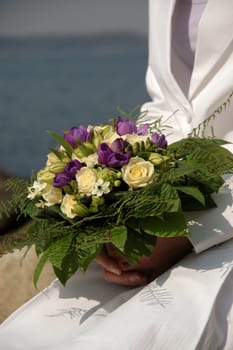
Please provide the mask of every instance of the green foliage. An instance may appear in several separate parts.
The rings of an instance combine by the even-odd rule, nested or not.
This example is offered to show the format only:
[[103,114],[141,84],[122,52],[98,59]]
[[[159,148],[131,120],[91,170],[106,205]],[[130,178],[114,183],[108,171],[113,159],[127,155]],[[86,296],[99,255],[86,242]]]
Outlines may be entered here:
[[152,252],[155,246],[156,242],[156,236],[149,235],[142,231],[138,230],[132,229],[128,226],[127,238],[123,252],[121,249],[120,253],[124,256],[125,256],[129,263],[133,265],[137,263],[142,256],[149,256]]
[[[96,213],[89,212],[88,216],[82,218],[70,219],[61,212],[59,205],[41,208],[36,207],[36,200],[27,199],[29,181],[10,179],[5,184],[7,189],[12,192],[12,199],[8,202],[0,201],[0,214],[9,215],[10,210],[16,208],[18,214],[30,217],[32,222],[21,236],[12,236],[10,240],[5,242],[0,238],[0,247],[2,252],[34,245],[39,259],[34,276],[35,286],[47,260],[51,263],[57,276],[64,285],[78,268],[84,273],[89,265],[99,253],[105,243],[111,243],[131,264],[135,264],[144,255],[150,255],[156,243],[156,237],[169,237],[184,236],[189,234],[184,214],[185,211],[210,208],[215,206],[210,194],[218,191],[223,182],[222,175],[233,172],[233,154],[221,146],[227,142],[214,138],[198,137],[198,133],[208,124],[206,121],[205,125],[199,126],[192,136],[172,144],[165,150],[157,149],[167,160],[155,167],[155,174],[153,182],[144,187],[131,191],[123,187],[104,195],[104,208]],[[74,149],[63,138],[55,133],[49,132],[63,147],[70,158]],[[148,159],[150,154],[144,142],[135,146],[136,154]],[[152,127],[161,132],[164,126],[160,117]],[[121,115],[125,118],[133,118],[137,111],[137,107],[127,115],[121,111]],[[89,146],[79,143],[78,147],[85,153],[89,152]],[[54,149],[50,149],[61,161],[63,156]],[[84,202],[87,198],[83,197],[79,200]],[[73,184],[69,184],[71,193]]]
[[59,144],[63,146],[67,153],[71,158],[73,150],[73,149],[71,145],[68,142],[67,143],[63,137],[52,131],[48,131],[48,132]]
[[1,200],[0,198],[0,219],[5,217],[9,217],[10,216],[12,212],[18,213],[21,215],[27,215],[25,211],[25,207],[29,204],[29,200],[26,196],[27,191],[27,187],[29,184],[29,182],[25,180],[16,178],[8,178],[4,183],[4,187],[6,191],[11,193],[11,199],[7,200]]
[[121,251],[123,252],[127,237],[127,227],[122,225],[121,226],[117,226],[113,227],[110,231],[110,240],[113,245]]
[[[215,109],[213,113],[202,122],[195,128],[192,131],[189,136],[193,137],[197,137],[198,136],[203,138],[207,136],[206,135],[207,128],[211,123],[213,121],[225,110],[228,108],[231,102],[231,100],[233,96],[233,92],[231,92],[225,101],[219,106]],[[211,129],[211,134],[212,138],[214,135],[214,131],[212,127]]]

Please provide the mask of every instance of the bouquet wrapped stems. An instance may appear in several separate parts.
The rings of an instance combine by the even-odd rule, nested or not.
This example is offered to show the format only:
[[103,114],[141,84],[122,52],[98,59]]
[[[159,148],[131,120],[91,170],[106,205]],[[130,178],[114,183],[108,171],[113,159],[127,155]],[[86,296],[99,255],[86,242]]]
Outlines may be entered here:
[[185,215],[186,211],[210,208],[216,206],[211,197],[212,193],[217,192],[224,182],[222,175],[233,172],[233,154],[223,147],[226,141],[212,137],[200,137],[195,134],[169,145],[157,125],[143,124],[139,126],[130,118],[117,117],[111,123],[94,126],[77,126],[65,131],[63,135],[50,132],[58,144],[56,148],[50,149],[45,166],[29,181],[7,180],[6,186],[15,193],[10,204],[18,209],[18,214],[32,219],[23,235],[11,239],[6,245],[6,249],[20,248],[34,244],[39,258],[34,277],[35,285],[45,264],[49,259],[57,276],[63,284],[79,269],[84,272],[90,263],[99,253],[105,243],[111,243],[131,264],[135,264],[143,255],[150,255],[156,243],[156,237],[172,237],[189,235]]

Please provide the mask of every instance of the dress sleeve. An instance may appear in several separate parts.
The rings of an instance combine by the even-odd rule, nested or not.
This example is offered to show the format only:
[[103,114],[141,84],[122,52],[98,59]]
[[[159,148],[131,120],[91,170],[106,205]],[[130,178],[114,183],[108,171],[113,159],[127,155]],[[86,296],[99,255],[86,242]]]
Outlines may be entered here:
[[225,183],[218,193],[212,196],[214,200],[218,207],[207,210],[194,212],[186,214],[188,225],[190,232],[190,240],[193,246],[196,253],[199,253],[209,248],[224,242],[232,238],[233,236],[233,176],[225,176]]
[[[233,238],[233,176],[229,176],[225,178],[226,182],[219,192],[212,197],[218,207],[212,209],[189,213],[186,215],[190,234],[190,240],[196,253],[198,253]],[[156,118],[167,117],[171,111],[170,106],[165,103],[167,102],[162,93],[159,85],[150,67],[148,67],[146,78],[146,84],[148,92],[151,97],[151,101],[143,104],[141,110],[147,112],[139,118],[138,123],[153,123]],[[172,127],[172,133],[168,138],[169,143],[180,139],[186,136],[180,129],[176,119],[170,118],[170,124]],[[230,130],[224,137],[227,140],[233,142],[233,131]],[[233,153],[233,144],[226,147]]]

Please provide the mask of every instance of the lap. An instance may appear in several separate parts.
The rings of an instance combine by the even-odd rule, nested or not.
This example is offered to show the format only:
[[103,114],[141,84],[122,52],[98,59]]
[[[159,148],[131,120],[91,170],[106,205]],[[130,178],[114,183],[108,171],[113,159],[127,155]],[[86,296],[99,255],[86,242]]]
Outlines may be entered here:
[[176,348],[180,350],[232,349],[229,336],[232,328],[232,299],[233,275],[231,271],[233,264],[233,240],[197,256],[192,254],[144,288],[133,289],[106,283],[103,279],[99,267],[94,264],[85,276],[77,272],[64,288],[57,280],[18,310],[0,326],[0,341],[3,348],[10,350],[16,349],[21,350],[37,349],[72,350],[77,348],[82,350],[94,348],[103,350],[111,345],[111,350],[117,349],[171,349]]

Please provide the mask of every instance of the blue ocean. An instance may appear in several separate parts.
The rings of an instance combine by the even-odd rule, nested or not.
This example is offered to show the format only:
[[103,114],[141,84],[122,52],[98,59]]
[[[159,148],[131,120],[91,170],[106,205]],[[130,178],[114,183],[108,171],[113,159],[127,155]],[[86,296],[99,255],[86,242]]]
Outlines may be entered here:
[[82,37],[40,38],[0,39],[0,168],[16,176],[28,177],[44,165],[49,146],[56,146],[47,131],[52,130],[61,134],[72,126],[94,124],[105,122],[114,116],[119,115],[118,107],[127,112],[149,99],[145,87],[145,75],[147,64],[147,43],[145,38],[127,34],[113,34],[109,35]]

